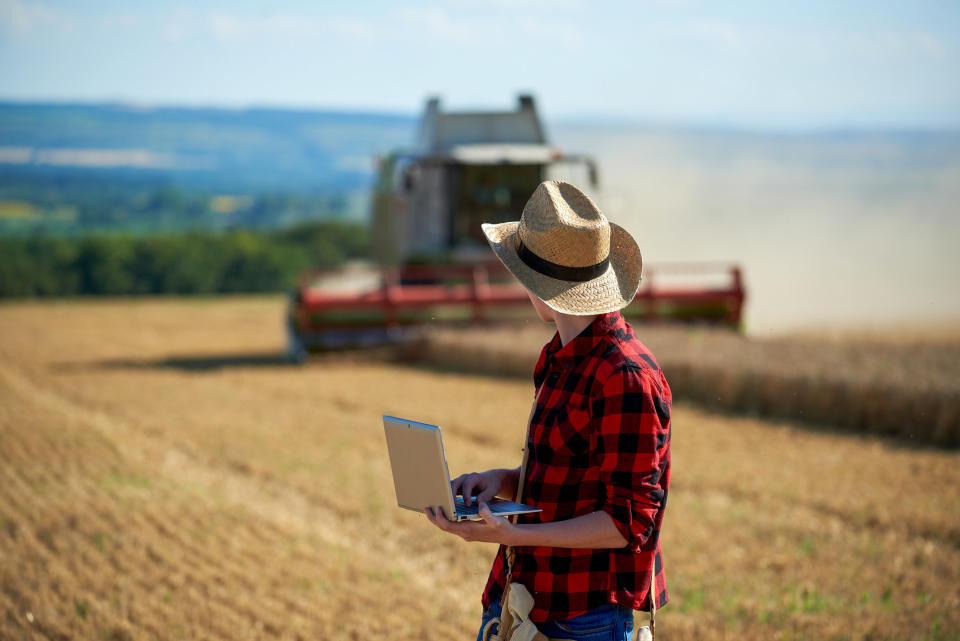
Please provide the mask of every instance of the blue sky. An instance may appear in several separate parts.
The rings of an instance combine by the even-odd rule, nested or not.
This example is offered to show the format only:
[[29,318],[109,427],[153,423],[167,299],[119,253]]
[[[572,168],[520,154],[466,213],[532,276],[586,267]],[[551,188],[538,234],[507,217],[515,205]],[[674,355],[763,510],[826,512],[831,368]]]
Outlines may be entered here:
[[651,0],[632,2],[560,0],[480,0],[334,3],[315,2],[231,2],[0,0],[0,100],[102,101],[223,106],[279,106],[418,113],[426,96],[439,93],[451,107],[509,105],[519,90],[535,93],[548,117],[556,119],[606,119],[783,129],[850,127],[960,127],[960,1],[834,2]]

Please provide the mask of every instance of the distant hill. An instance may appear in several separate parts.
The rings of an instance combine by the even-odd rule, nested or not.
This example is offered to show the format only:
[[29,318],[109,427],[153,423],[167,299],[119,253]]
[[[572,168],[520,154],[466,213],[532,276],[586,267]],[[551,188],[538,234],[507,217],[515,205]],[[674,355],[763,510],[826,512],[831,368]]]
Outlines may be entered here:
[[131,170],[144,174],[143,178],[164,178],[179,184],[222,190],[246,191],[270,189],[289,189],[315,191],[343,190],[366,186],[373,170],[372,156],[411,142],[415,120],[412,116],[270,109],[144,108],[126,105],[40,104],[0,103],[0,172],[45,175],[75,171],[131,174]]
[[[119,104],[37,104],[0,102],[0,236],[43,234],[82,235],[105,230],[150,234],[190,229],[275,228],[328,218],[365,220],[376,155],[412,145],[418,117],[411,115],[275,109],[153,108]],[[880,131],[764,132],[705,127],[585,121],[547,124],[550,139],[568,151],[592,154],[598,161],[605,206],[614,218],[633,219],[656,203],[683,193],[697,226],[719,224],[718,210],[733,201],[724,196],[767,193],[779,186],[806,185],[796,193],[775,193],[763,207],[772,213],[832,189],[855,195],[858,202],[841,209],[847,216],[872,210],[858,204],[902,183],[905,193],[940,193],[924,182],[939,176],[952,183],[960,137],[957,131]],[[740,202],[728,207],[738,217],[751,203]],[[688,237],[679,238],[677,251],[692,252]],[[554,175],[581,184],[585,177]],[[819,212],[819,204],[809,203],[805,208]],[[657,188],[676,187],[661,195]]]
[[319,218],[342,217],[358,218],[366,214],[366,196],[374,174],[374,157],[412,142],[416,118],[401,115],[267,109],[149,108],[121,105],[0,103],[0,235],[42,232],[73,234],[115,229],[145,233],[193,228],[276,227]]

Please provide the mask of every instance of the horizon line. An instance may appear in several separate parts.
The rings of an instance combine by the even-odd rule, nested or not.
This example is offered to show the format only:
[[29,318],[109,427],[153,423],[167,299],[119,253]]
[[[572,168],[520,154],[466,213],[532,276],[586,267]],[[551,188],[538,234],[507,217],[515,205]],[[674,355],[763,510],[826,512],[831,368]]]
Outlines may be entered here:
[[[672,118],[652,116],[633,117],[621,114],[586,113],[545,116],[541,110],[541,117],[552,126],[612,126],[642,129],[720,131],[754,134],[806,135],[880,132],[889,133],[943,133],[960,134],[960,122],[935,124],[910,122],[885,122],[869,123],[833,122],[777,123],[749,122],[727,119]],[[418,120],[422,110],[410,111],[385,109],[381,110],[365,106],[280,104],[261,102],[238,104],[203,102],[146,101],[129,99],[33,98],[0,96],[0,106],[43,107],[104,107],[125,108],[131,111],[215,111],[239,113],[258,111],[352,116],[350,115]]]

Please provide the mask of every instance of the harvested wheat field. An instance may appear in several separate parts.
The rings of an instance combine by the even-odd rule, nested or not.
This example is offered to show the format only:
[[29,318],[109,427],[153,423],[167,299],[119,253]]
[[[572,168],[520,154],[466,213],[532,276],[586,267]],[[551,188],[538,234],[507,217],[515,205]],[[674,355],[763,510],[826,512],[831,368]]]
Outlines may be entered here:
[[[479,596],[495,549],[442,535],[417,514],[396,509],[379,415],[388,412],[442,424],[452,473],[518,463],[519,444],[533,391],[529,381],[455,374],[378,361],[378,354],[322,357],[301,368],[281,361],[283,301],[279,298],[9,304],[0,306],[0,636],[4,639],[473,639],[479,620]],[[673,485],[662,539],[671,601],[657,617],[661,639],[960,639],[960,453],[863,436],[808,429],[792,423],[713,415],[680,401],[674,406]]]
[[[879,332],[802,334],[757,338],[720,328],[658,324],[634,325],[637,335],[652,349],[670,382],[675,398],[693,400],[708,408],[761,416],[795,419],[810,423],[871,433],[898,436],[906,440],[950,447],[960,446],[960,325],[922,330],[908,328],[888,333]],[[452,370],[529,377],[530,362],[535,362],[543,343],[553,335],[552,328],[538,322],[490,328],[424,328],[408,356]]]

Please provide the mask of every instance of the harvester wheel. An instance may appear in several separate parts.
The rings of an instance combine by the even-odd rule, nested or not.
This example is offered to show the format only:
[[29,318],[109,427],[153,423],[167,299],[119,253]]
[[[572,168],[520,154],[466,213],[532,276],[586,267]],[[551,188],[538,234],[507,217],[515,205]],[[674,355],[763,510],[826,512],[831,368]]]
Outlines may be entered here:
[[287,334],[286,357],[289,362],[297,364],[304,364],[308,359],[309,353],[296,328],[292,324],[288,324]]

